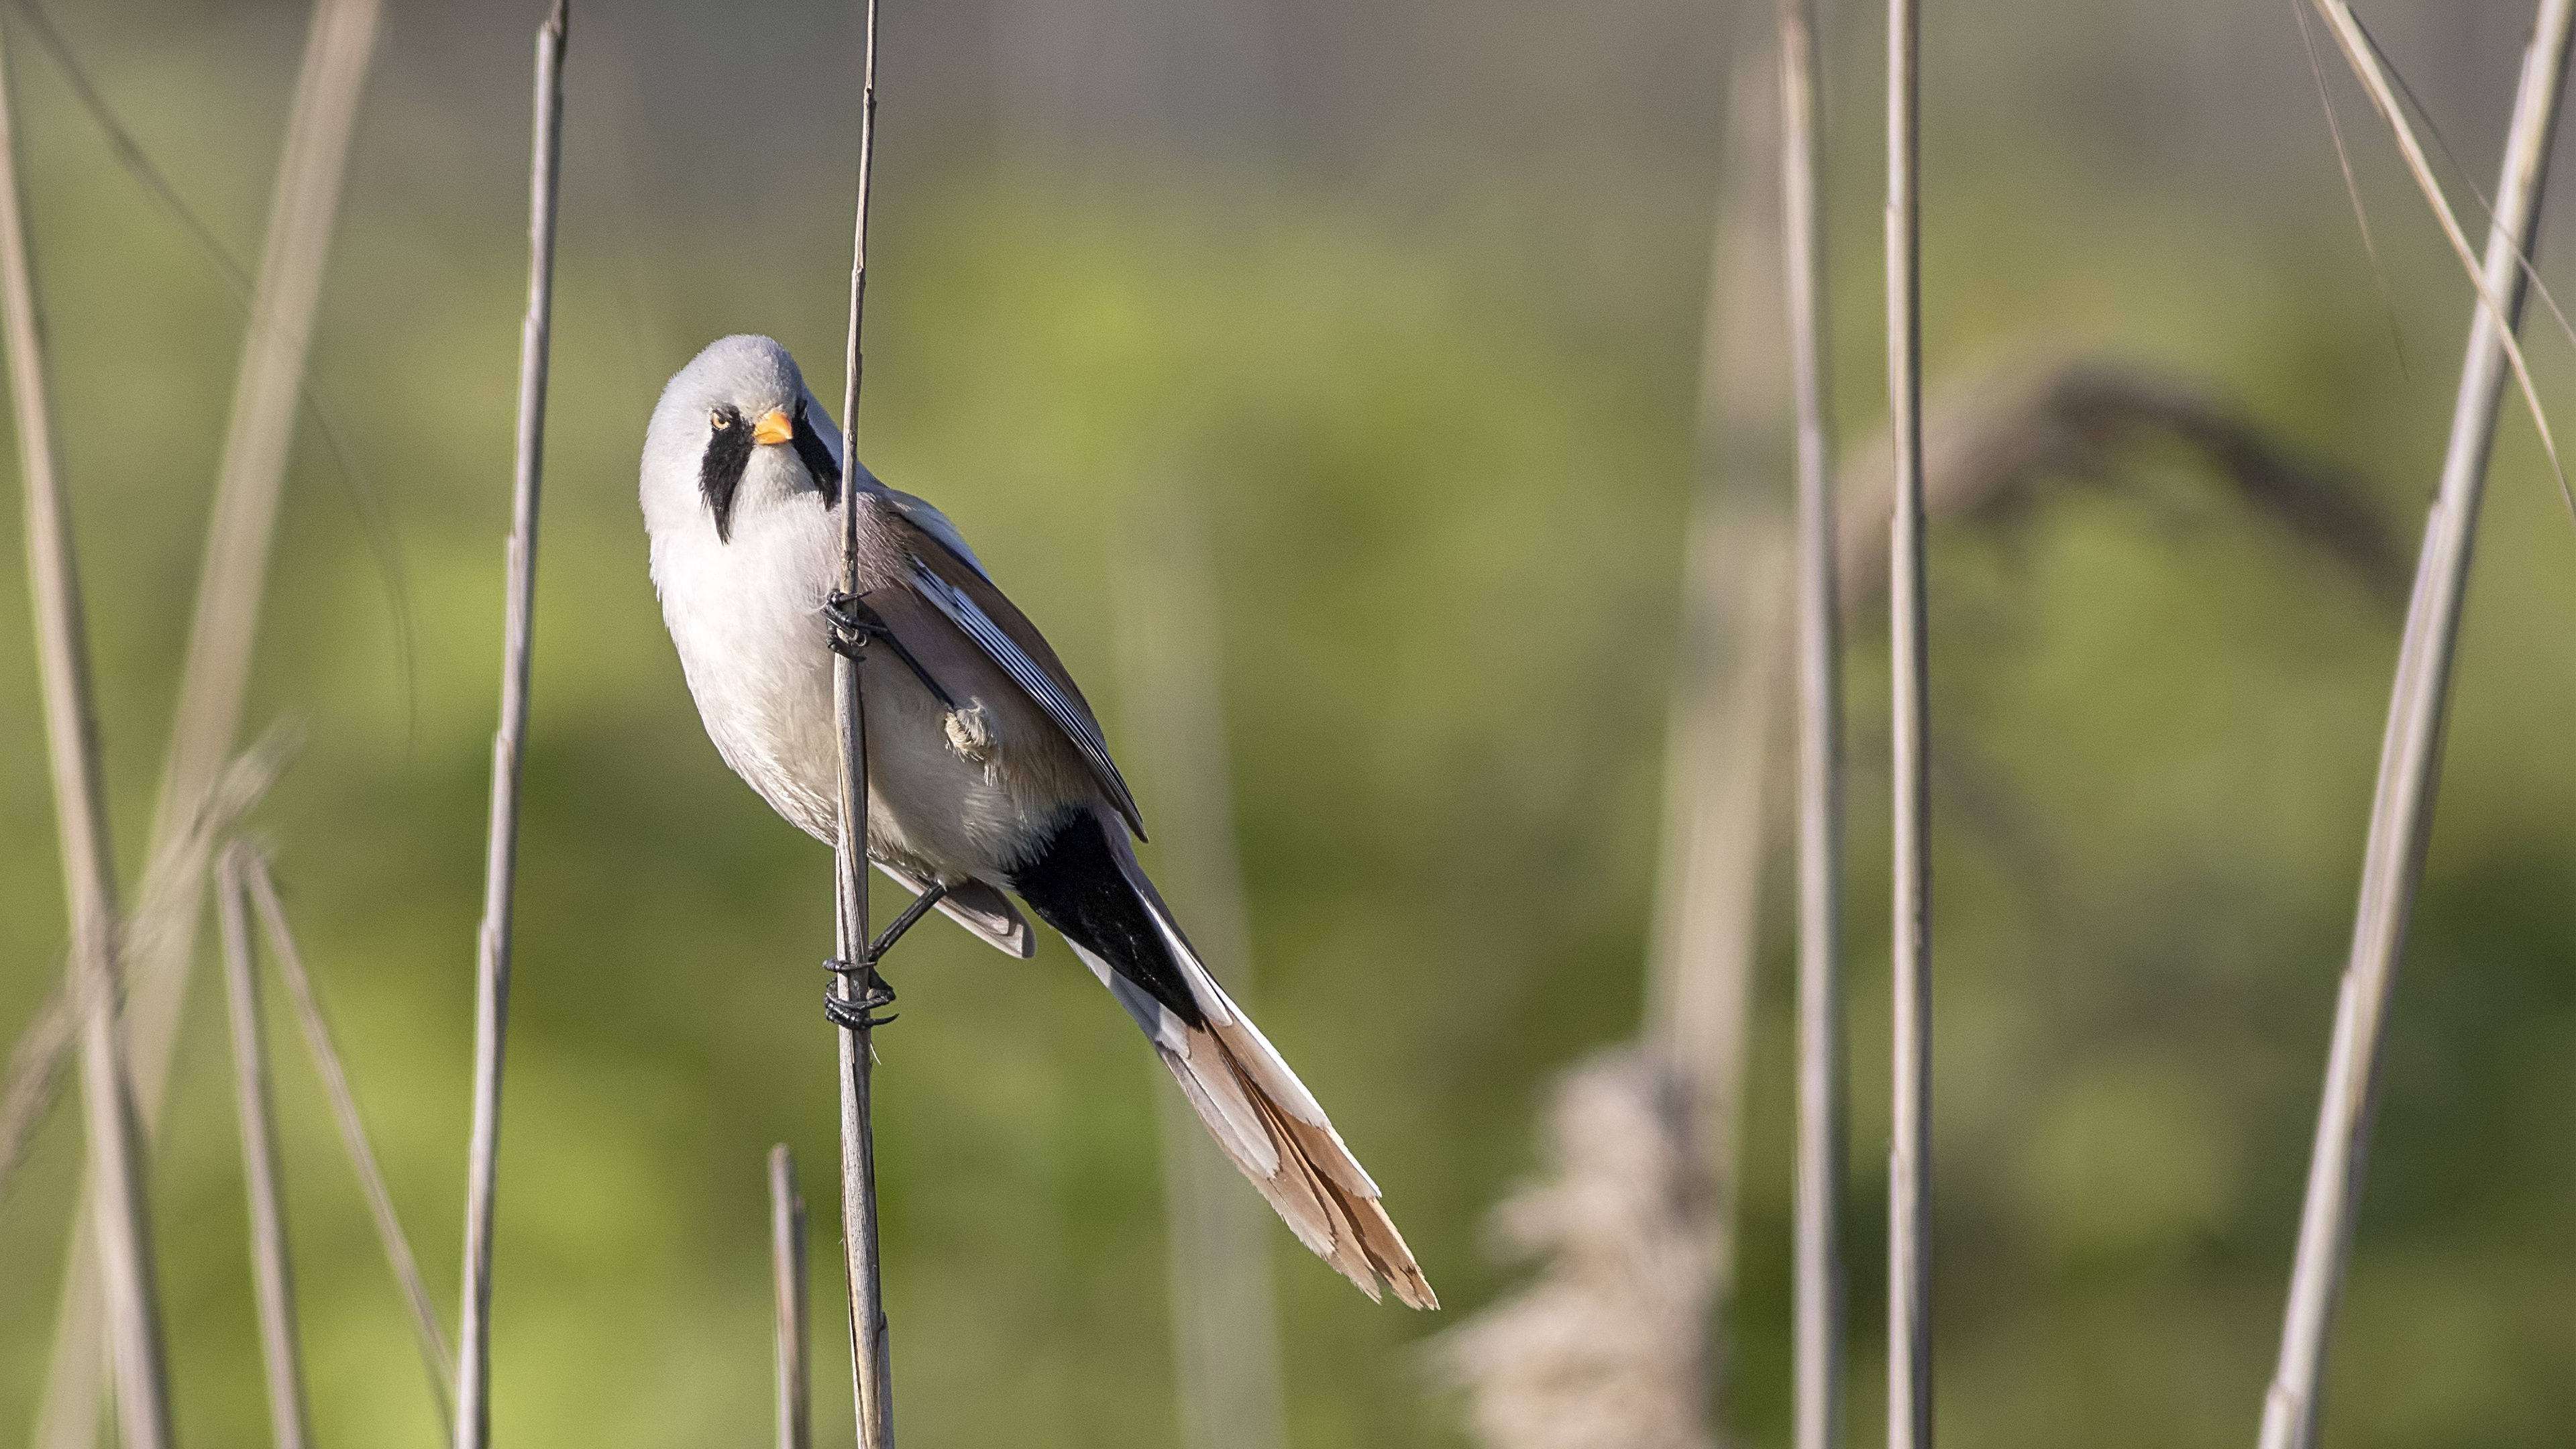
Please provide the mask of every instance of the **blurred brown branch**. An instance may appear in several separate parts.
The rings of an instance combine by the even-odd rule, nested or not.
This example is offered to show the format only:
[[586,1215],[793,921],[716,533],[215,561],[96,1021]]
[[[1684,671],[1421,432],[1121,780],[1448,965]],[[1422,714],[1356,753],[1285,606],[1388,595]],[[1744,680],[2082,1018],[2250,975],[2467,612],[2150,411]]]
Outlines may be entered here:
[[[2118,357],[2087,357],[2019,368],[1951,388],[1929,408],[1926,426],[1926,512],[1935,520],[1999,531],[2019,523],[2068,483],[2118,491],[2137,487],[2139,458],[2156,445],[2178,447],[2259,514],[2348,568],[2375,596],[2392,604],[2404,598],[2411,570],[2403,551],[2350,476],[2289,447],[2209,387]],[[1889,446],[1883,437],[1841,470],[1840,487],[1853,505],[1843,513],[1839,553],[1845,608],[1869,602],[1884,583],[1873,565],[1886,548]]]

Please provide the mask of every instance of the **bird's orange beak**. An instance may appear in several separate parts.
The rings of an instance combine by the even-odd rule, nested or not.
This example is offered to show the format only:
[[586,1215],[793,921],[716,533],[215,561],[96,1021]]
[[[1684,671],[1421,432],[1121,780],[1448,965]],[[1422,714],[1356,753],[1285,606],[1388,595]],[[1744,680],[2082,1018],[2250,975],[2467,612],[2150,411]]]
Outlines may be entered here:
[[793,425],[784,409],[773,409],[761,417],[755,425],[752,435],[754,442],[761,445],[776,445],[790,442],[793,436]]

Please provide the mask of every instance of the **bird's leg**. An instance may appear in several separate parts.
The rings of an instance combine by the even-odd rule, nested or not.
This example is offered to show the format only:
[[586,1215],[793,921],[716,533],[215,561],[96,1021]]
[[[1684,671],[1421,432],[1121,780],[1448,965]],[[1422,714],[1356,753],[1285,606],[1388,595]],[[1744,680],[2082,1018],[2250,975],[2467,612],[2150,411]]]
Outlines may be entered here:
[[869,947],[870,963],[880,962],[891,947],[898,940],[949,892],[946,883],[935,883],[916,897]]
[[864,974],[867,983],[856,1001],[844,1000],[837,992],[826,990],[826,1016],[835,1024],[855,1029],[872,1029],[893,1022],[895,1015],[874,1015],[896,1000],[896,994],[877,968],[888,951],[905,933],[947,895],[948,885],[936,882],[923,892],[867,947],[865,959],[856,965],[835,959],[824,964],[827,971],[844,976]]
[[871,641],[882,641],[940,703],[953,712],[957,703],[887,626],[880,615],[859,596],[838,591],[828,594],[823,612],[831,626],[828,642],[833,651],[857,661]]

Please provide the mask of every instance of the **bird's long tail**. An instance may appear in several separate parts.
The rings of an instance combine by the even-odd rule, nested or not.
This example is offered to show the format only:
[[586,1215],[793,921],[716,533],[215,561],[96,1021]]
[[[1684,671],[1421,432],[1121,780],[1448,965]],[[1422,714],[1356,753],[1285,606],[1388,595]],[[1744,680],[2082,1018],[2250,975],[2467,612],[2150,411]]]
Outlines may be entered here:
[[1206,970],[1135,858],[1121,826],[1086,814],[1060,831],[1045,854],[1053,873],[1030,872],[1014,883],[1026,900],[1061,933],[1151,1039],[1185,1096],[1222,1148],[1302,1242],[1375,1300],[1386,1290],[1418,1310],[1438,1307],[1436,1296],[1380,1200],[1380,1191],[1284,1059]]

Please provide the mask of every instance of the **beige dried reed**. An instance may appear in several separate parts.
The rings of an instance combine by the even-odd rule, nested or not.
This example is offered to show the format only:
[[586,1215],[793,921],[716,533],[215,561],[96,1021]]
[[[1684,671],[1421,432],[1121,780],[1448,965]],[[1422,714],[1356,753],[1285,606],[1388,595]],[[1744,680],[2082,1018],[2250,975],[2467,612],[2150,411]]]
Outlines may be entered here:
[[477,935],[476,1036],[453,1441],[457,1449],[484,1449],[490,1438],[490,1315],[493,1289],[492,1238],[497,1191],[500,1101],[505,1050],[521,782],[529,708],[535,577],[548,370],[562,109],[562,69],[568,18],[565,0],[558,0],[536,33],[530,169],[529,277],[520,362],[511,534],[506,550],[505,627],[500,719],[494,745],[483,917]]
[[[2537,236],[2540,197],[2570,62],[2576,2],[2542,0],[2517,89],[2443,471],[2426,526],[2395,677],[2366,847],[2350,957],[2343,975],[2275,1375],[2265,1400],[2261,1449],[2309,1449],[2317,1440],[2322,1383],[2334,1313],[2349,1263],[2390,996],[2428,849],[2455,651],[2484,485],[2508,364],[2521,371],[2510,340],[2526,299],[2528,276],[2523,264]],[[2350,23],[2349,11],[2328,0],[2329,20]]]
[[1931,1161],[1932,1009],[1930,813],[1921,356],[1920,204],[1920,14],[1917,0],[1890,0],[1888,17],[1887,178],[1885,249],[1891,435],[1894,440],[1894,506],[1890,534],[1893,825],[1891,1138],[1889,1175],[1888,1408],[1890,1449],[1931,1449],[1933,1430],[1931,1306]]
[[[890,1334],[882,1293],[872,1115],[873,1032],[862,1023],[837,1032],[841,1199],[856,1436],[861,1449],[892,1449]],[[841,1001],[855,1006],[874,978],[866,876],[867,759],[861,667],[850,655],[838,654],[834,664],[836,726],[841,758],[837,795],[835,920],[838,960],[854,968],[837,977]],[[842,416],[842,592],[854,597],[860,593],[858,513],[866,504],[857,444],[863,369],[862,337],[867,274],[876,100],[878,9],[876,0],[864,0],[857,174]]]
[[811,1449],[806,1207],[797,1186],[792,1152],[782,1143],[769,1153],[767,1178],[771,1205],[772,1277],[774,1304],[775,1416],[777,1449]]
[[280,1449],[304,1449],[311,1439],[285,1215],[283,1169],[277,1151],[273,1097],[245,896],[244,845],[228,846],[217,860],[217,907],[233,1056],[236,1100],[249,1208],[252,1262],[273,1443]]
[[7,81],[6,46],[0,43],[0,333],[4,331],[26,509],[25,533],[46,732],[71,941],[71,965],[80,1029],[82,1095],[90,1166],[89,1214],[122,1431],[129,1449],[162,1449],[171,1442],[171,1424],[143,1161],[118,1024],[115,940],[118,924],[113,858],[71,522],[58,468],[17,157],[15,95]]
[[1845,1288],[1838,1230],[1846,1167],[1840,916],[1844,788],[1836,542],[1837,529],[1828,408],[1826,261],[1822,211],[1821,60],[1813,0],[1782,0],[1779,9],[1783,271],[1795,416],[1795,670],[1797,678],[1797,858],[1798,862],[1797,1105],[1793,1224],[1793,1438],[1797,1449],[1829,1449],[1840,1442]]
[[349,1075],[287,918],[265,852],[244,847],[242,869],[250,900],[257,909],[269,947],[298,1018],[310,1054],[321,1079],[346,1152],[357,1177],[390,1270],[404,1293],[444,1438],[452,1438],[452,1412],[447,1395],[455,1373],[453,1358],[359,1111]]

